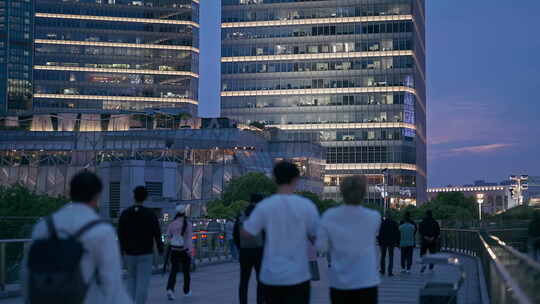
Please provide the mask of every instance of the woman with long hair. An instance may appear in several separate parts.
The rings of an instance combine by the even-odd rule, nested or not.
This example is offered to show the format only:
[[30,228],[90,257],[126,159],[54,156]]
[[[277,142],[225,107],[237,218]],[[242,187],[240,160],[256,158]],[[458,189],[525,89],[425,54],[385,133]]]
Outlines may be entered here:
[[176,214],[174,220],[168,227],[167,234],[169,240],[170,250],[171,270],[168,281],[167,288],[167,295],[170,301],[175,299],[174,290],[176,282],[177,273],[179,272],[181,266],[184,276],[184,282],[183,291],[185,296],[191,296],[190,283],[191,260],[192,246],[192,235],[193,235],[191,223],[187,219],[185,212],[185,206],[181,205],[176,207]]

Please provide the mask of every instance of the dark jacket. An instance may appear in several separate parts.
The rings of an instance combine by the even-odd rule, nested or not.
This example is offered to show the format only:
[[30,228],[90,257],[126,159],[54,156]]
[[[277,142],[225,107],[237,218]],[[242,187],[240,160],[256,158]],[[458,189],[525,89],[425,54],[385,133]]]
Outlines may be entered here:
[[419,226],[419,230],[420,234],[422,237],[422,241],[425,241],[424,237],[437,238],[440,236],[440,227],[437,221],[436,221],[431,217],[427,217],[422,220],[422,221]]
[[400,233],[399,226],[397,222],[391,219],[385,219],[382,223],[380,227],[379,234],[377,238],[380,246],[399,246],[400,240]]
[[153,253],[154,244],[154,240],[160,253],[163,253],[163,244],[161,231],[158,220],[155,214],[151,209],[138,205],[129,208],[123,211],[120,217],[119,223],[118,234],[122,253],[128,255],[144,255]]
[[252,203],[246,209],[238,218],[237,216],[234,226],[233,235],[233,239],[236,246],[239,250],[246,249],[250,250],[253,249],[262,249],[264,245],[265,238],[265,234],[264,229],[259,235],[252,237],[247,237],[243,236],[240,232],[243,226],[243,224],[249,217],[254,209],[255,209],[256,205]]

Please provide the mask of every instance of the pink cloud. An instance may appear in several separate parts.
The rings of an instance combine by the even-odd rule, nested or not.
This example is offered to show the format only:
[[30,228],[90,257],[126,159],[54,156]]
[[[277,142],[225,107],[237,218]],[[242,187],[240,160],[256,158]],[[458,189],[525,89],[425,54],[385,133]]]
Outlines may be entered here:
[[450,152],[455,153],[479,153],[490,152],[504,148],[512,146],[514,144],[502,143],[496,143],[498,144],[493,144],[481,145],[464,147],[451,149]]

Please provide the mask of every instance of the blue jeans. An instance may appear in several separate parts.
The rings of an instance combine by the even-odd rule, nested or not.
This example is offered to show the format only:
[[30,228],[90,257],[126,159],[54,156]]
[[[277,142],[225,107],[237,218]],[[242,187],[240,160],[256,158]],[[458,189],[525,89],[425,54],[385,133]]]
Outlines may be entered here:
[[149,285],[152,273],[152,269],[153,255],[146,255],[132,256],[126,255],[126,264],[128,272],[127,285],[127,290],[133,300],[135,304],[143,304],[147,301]]
[[236,247],[234,240],[228,240],[228,242],[230,250],[231,255],[233,259],[234,260],[238,260],[238,249]]

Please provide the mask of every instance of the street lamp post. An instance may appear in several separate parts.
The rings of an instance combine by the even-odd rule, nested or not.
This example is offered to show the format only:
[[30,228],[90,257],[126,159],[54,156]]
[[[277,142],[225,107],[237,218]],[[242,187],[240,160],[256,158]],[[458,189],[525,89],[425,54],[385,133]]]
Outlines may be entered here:
[[484,201],[484,194],[482,193],[478,193],[477,195],[476,193],[476,198],[479,208],[479,221],[482,221],[482,204]]
[[383,209],[383,213],[384,217],[386,215],[387,203],[388,192],[387,191],[387,185],[388,181],[387,174],[387,169],[383,169],[382,171],[383,177],[383,205],[384,205]]
[[528,188],[528,175],[511,175],[510,178],[511,181],[516,182],[510,188],[510,192],[512,196],[512,198],[516,199],[518,201],[518,205],[524,205],[524,193]]

